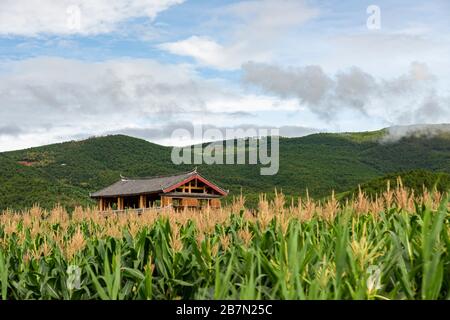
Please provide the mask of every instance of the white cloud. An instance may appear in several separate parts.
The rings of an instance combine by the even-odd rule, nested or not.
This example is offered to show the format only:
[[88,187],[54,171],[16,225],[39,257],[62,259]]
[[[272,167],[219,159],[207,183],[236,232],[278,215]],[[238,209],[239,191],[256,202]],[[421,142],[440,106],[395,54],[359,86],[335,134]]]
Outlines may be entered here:
[[40,34],[56,34],[61,35],[76,34],[89,35],[107,33],[116,30],[119,24],[131,18],[146,17],[153,19],[161,12],[172,6],[183,2],[185,0],[97,0],[93,1],[87,0],[1,0],[0,5],[0,35],[12,36],[16,35],[27,36],[36,36]]
[[[67,140],[79,134],[86,136],[127,128],[145,128],[157,126],[169,122],[182,120],[200,124],[212,124],[226,126],[257,121],[251,113],[263,110],[272,110],[279,104],[279,99],[262,95],[243,94],[238,88],[234,88],[222,80],[201,78],[191,66],[182,64],[173,65],[160,63],[146,59],[122,59],[99,62],[89,62],[51,57],[43,57],[17,61],[0,61],[0,94],[2,101],[0,108],[0,151],[20,147]],[[295,110],[297,102],[293,100],[278,108],[286,110]]]
[[414,137],[418,138],[423,137],[428,137],[428,138],[445,135],[448,136],[450,132],[450,124],[440,124],[428,125],[418,124],[420,125],[399,126],[395,126],[388,128],[388,134],[382,138],[381,142],[388,143],[395,142],[403,138]]
[[59,125],[59,121],[65,122],[67,118],[88,120],[105,117],[109,120],[116,114],[121,122],[134,121],[142,117],[154,115],[169,116],[175,112],[200,111],[204,109],[204,100],[215,95],[218,91],[212,81],[201,81],[188,65],[164,65],[151,60],[139,60],[123,59],[100,62],[87,62],[58,58],[35,58],[25,60],[5,63],[9,66],[0,77],[0,90],[2,97],[2,107],[0,108],[1,122],[28,124],[50,123],[53,127]]
[[225,16],[226,26],[230,31],[230,37],[221,44],[210,37],[195,35],[183,40],[160,44],[159,48],[173,54],[192,57],[201,65],[209,66],[220,69],[238,69],[244,63],[250,61],[262,62],[271,60],[276,51],[277,44],[288,33],[292,32],[304,23],[318,15],[318,10],[307,5],[305,1],[297,0],[264,0],[260,1],[245,1],[226,6],[220,11],[220,15]]
[[441,93],[437,90],[438,79],[431,73],[426,64],[415,62],[410,65],[408,72],[394,78],[378,79],[356,67],[341,71],[333,76],[327,75],[320,66],[312,66],[285,68],[273,65],[249,63],[243,66],[245,83],[255,86],[265,92],[281,98],[297,98],[300,105],[304,106],[327,122],[338,122],[341,114],[345,113],[353,119],[383,119],[384,123],[392,124],[433,123],[437,121],[450,121],[450,104],[445,92]]
[[191,36],[190,38],[176,42],[170,43],[166,43],[159,45],[159,48],[167,51],[173,54],[194,57],[199,64],[209,66],[213,66],[222,69],[232,69],[240,66],[239,62],[240,58],[238,52],[234,52],[233,48],[226,48],[212,40],[206,37]]

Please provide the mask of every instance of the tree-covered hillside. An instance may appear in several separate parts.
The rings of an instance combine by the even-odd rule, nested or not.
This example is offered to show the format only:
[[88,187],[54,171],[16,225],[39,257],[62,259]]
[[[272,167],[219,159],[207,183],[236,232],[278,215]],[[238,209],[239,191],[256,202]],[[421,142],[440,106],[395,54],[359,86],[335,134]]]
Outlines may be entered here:
[[316,134],[300,138],[280,138],[280,169],[276,176],[261,176],[258,165],[187,165],[176,166],[171,161],[171,148],[157,145],[140,139],[120,135],[92,138],[81,141],[74,141],[0,154],[0,209],[10,208],[19,209],[38,203],[45,207],[51,207],[58,202],[70,207],[76,204],[90,204],[89,194],[118,180],[121,174],[125,176],[148,176],[187,171],[197,166],[200,173],[231,191],[229,199],[242,191],[250,203],[256,203],[259,192],[272,193],[275,188],[295,197],[308,189],[310,194],[316,198],[329,195],[333,189],[338,193],[354,189],[358,185],[394,172],[404,172],[417,169],[450,173],[450,140],[446,137],[420,138],[414,137],[402,139],[394,143],[381,143],[380,138],[386,133],[384,131],[344,134]]
[[393,190],[398,187],[400,183],[405,188],[414,190],[418,193],[422,192],[424,189],[428,189],[429,191],[436,190],[442,193],[447,192],[450,188],[450,174],[443,172],[434,172],[427,170],[419,169],[410,171],[392,173],[372,180],[362,184],[352,190],[343,193],[337,196],[341,199],[350,199],[359,193],[359,190],[363,191],[367,196],[374,198],[382,194],[387,189],[388,183],[392,191]]
[[58,203],[62,204],[70,208],[79,205],[89,205],[93,203],[87,196],[85,189],[67,184],[39,169],[22,165],[15,162],[0,154],[0,209],[12,208],[13,209],[22,209],[31,207],[34,204],[39,204],[44,207],[51,208]]

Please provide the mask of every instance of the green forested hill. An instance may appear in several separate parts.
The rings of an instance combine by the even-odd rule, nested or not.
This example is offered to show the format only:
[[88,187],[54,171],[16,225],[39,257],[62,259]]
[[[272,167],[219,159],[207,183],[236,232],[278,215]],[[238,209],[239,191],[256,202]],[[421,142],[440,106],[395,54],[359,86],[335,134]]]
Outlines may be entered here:
[[392,191],[396,188],[399,182],[399,177],[403,186],[409,189],[413,189],[417,193],[421,193],[424,187],[430,190],[435,189],[440,192],[445,192],[450,190],[450,174],[443,172],[437,172],[421,169],[408,171],[391,173],[364,183],[353,189],[342,193],[337,196],[340,199],[350,199],[359,192],[360,188],[367,196],[375,198],[373,197],[381,195],[387,188],[387,184],[389,183]]
[[67,184],[55,178],[41,170],[20,165],[9,159],[4,155],[0,154],[0,209],[4,209],[8,208],[19,209],[31,207],[33,204],[38,203],[45,207],[50,208],[59,203],[63,204],[68,207],[73,207],[77,205],[87,205],[92,202],[86,196],[86,190]]
[[[333,189],[337,192],[352,190],[358,185],[388,174],[420,169],[450,173],[450,141],[448,137],[418,138],[406,138],[394,143],[382,143],[378,141],[385,131],[344,134],[316,134],[300,138],[280,138],[280,170],[276,176],[260,176],[258,166],[250,165],[199,165],[198,169],[202,174],[231,191],[231,195],[239,193],[241,189],[251,203],[255,203],[258,192],[273,192],[274,188],[281,189],[285,194],[294,196],[305,193],[306,187],[314,197],[322,197],[328,195]],[[5,153],[0,153],[0,209],[9,208],[19,209],[38,203],[48,208],[59,202],[70,207],[78,203],[84,205],[91,203],[88,194],[118,180],[121,174],[127,176],[148,176],[190,170],[196,165],[175,166],[170,160],[171,148],[161,146],[139,139],[121,135],[115,135],[52,145]]]

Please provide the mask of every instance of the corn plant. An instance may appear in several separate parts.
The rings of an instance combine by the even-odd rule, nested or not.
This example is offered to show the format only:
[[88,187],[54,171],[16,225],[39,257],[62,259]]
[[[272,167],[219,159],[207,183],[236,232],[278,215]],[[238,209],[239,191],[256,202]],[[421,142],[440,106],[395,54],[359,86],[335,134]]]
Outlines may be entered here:
[[245,199],[239,198],[229,208],[176,212],[171,211],[157,212],[151,209],[139,215],[132,213],[117,214],[112,212],[104,214],[88,208],[78,208],[70,215],[60,206],[49,212],[37,207],[25,212],[3,212],[0,216],[0,298],[6,299],[293,299],[450,299],[450,213],[448,196],[437,192],[417,194],[400,186],[372,200],[361,193],[352,201],[340,205],[333,197],[321,202],[306,198],[287,205],[281,192],[270,203],[263,194],[257,211],[245,209]]

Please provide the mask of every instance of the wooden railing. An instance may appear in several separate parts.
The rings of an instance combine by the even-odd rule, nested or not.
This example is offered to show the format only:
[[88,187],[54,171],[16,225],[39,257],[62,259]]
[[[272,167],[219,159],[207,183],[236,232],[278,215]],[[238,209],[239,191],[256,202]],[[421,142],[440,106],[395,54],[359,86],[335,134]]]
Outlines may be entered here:
[[124,213],[141,214],[145,212],[146,211],[152,211],[161,212],[168,209],[172,209],[174,207],[171,205],[163,207],[139,208],[131,208],[120,210],[115,210],[109,209],[111,210],[106,210],[100,211],[100,213],[105,214],[120,214]]

